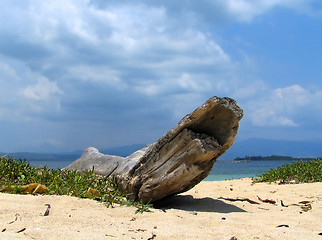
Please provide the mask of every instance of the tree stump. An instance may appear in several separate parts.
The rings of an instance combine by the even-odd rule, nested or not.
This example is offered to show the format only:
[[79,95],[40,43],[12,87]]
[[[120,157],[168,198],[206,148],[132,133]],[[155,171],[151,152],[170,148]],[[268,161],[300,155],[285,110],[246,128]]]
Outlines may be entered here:
[[102,154],[95,148],[91,147],[86,149],[81,157],[65,168],[70,169],[84,170],[93,168],[99,174],[115,178],[119,189],[127,194],[128,198],[134,200],[140,200],[145,203],[149,201],[153,202],[162,198],[189,190],[205,178],[211,170],[216,159],[224,153],[233,143],[238,130],[238,124],[243,116],[243,111],[237,105],[233,99],[227,98],[212,97],[192,113],[184,117],[179,123],[156,142],[142,149],[135,152],[127,157],[122,157]]

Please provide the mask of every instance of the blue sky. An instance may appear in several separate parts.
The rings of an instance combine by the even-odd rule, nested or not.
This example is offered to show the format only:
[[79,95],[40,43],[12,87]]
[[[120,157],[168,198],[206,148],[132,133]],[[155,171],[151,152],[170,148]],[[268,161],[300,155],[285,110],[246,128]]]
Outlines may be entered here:
[[153,142],[174,126],[183,117],[212,96],[233,97],[245,111],[238,135],[239,140],[251,138],[322,141],[322,4],[320,0],[249,0],[151,1],[55,0],[40,1],[0,0],[0,129],[0,151],[49,151],[58,152],[78,150],[90,146],[102,148],[139,143],[147,144]]

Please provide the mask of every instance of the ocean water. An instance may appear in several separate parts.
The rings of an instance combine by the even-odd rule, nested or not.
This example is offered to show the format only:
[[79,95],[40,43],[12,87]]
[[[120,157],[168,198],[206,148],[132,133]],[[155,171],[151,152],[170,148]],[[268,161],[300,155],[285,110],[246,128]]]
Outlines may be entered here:
[[[248,177],[254,177],[267,171],[272,168],[280,167],[286,164],[290,164],[294,161],[280,160],[263,160],[244,162],[240,162],[229,160],[217,160],[214,165],[212,170],[208,176],[204,181],[220,181],[225,180],[238,179]],[[75,160],[70,160],[68,161],[28,161],[33,165],[42,166],[46,166],[53,169],[63,168],[67,166]]]
[[52,169],[56,169],[60,168],[61,169],[68,166],[70,164],[77,159],[72,159],[74,160],[57,161],[46,161],[32,160],[28,160],[28,163],[29,161],[31,165],[40,167],[45,166],[46,166]]
[[260,174],[264,173],[270,169],[280,167],[287,164],[290,164],[294,161],[286,160],[260,160],[244,162],[243,161],[239,162],[231,160],[217,160],[214,165],[213,168],[207,178],[204,179],[204,181],[217,181],[237,179],[249,177],[255,177]]

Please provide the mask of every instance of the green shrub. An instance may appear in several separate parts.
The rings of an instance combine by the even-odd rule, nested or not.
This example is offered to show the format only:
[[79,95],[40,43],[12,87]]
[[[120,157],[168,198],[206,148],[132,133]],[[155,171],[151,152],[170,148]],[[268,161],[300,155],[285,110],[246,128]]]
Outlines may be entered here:
[[63,169],[53,170],[47,167],[39,167],[31,166],[29,162],[15,159],[3,156],[4,157],[0,157],[0,189],[5,190],[11,193],[22,193],[21,186],[25,186],[29,184],[38,183],[45,186],[49,189],[48,194],[65,195],[81,197],[81,198],[90,197],[105,203],[109,206],[116,204],[134,206],[137,208],[137,212],[141,213],[148,210],[151,205],[128,201],[123,193],[118,190],[115,181],[110,178],[106,178],[103,176],[95,174],[94,169],[89,171],[79,172],[71,170],[61,170]]
[[259,175],[253,179],[256,182],[271,182],[290,183],[292,182],[299,183],[322,182],[322,159],[314,159],[314,160],[302,162],[294,162],[291,164],[284,165],[281,167],[275,169],[271,169],[263,174]]

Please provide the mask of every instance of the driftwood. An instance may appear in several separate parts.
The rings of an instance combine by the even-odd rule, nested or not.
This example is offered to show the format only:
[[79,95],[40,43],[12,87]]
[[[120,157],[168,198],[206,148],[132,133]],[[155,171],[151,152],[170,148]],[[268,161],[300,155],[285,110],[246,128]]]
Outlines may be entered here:
[[75,169],[82,170],[94,168],[97,173],[116,179],[119,189],[127,194],[128,198],[134,200],[141,200],[142,202],[155,201],[163,198],[167,196],[177,194],[188,190],[207,177],[216,159],[224,153],[233,143],[238,130],[238,123],[242,117],[243,113],[234,100],[229,98],[212,97],[192,113],[183,118],[179,123],[156,142],[142,149],[137,151],[125,158],[117,156],[101,154],[96,148],[91,147],[86,149],[81,157],[66,168],[71,169]]

